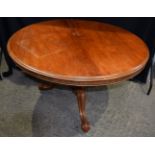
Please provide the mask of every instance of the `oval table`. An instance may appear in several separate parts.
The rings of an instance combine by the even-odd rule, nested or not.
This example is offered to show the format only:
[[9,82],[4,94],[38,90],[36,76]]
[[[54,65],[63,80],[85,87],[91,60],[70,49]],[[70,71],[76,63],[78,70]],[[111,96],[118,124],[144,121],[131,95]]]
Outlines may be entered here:
[[39,89],[44,90],[49,89],[58,84],[73,87],[77,97],[81,121],[81,126],[84,132],[89,131],[90,127],[89,122],[87,119],[85,109],[85,87],[100,86],[112,84],[127,80],[137,75],[144,69],[149,57],[149,51],[146,45],[139,37],[128,31],[119,27],[108,24],[92,21],[88,21],[73,19],[63,19],[59,20],[53,20],[30,25],[18,31],[9,39],[7,47],[9,55],[13,60],[24,72],[44,81],[43,83],[39,84]]

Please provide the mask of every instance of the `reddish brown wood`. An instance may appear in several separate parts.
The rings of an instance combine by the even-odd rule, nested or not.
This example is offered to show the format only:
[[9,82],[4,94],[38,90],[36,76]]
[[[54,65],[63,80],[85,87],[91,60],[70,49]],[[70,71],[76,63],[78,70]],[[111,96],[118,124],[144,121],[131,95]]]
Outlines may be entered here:
[[[31,25],[22,29],[17,32],[9,39],[7,47],[9,55],[20,68],[25,72],[35,77],[50,83],[67,85],[72,86],[78,86],[76,92],[79,107],[82,129],[86,132],[91,128],[86,117],[85,108],[85,95],[83,87],[90,86],[96,86],[107,85],[120,82],[131,78],[137,75],[144,69],[149,57],[149,50],[145,43],[137,36],[130,32],[119,27],[94,21],[72,20],[56,20],[52,21],[43,22]],[[39,89],[49,89],[49,85],[41,85]]]
[[42,76],[46,81],[47,77],[51,82],[56,82],[62,84],[68,85],[85,86],[104,85],[119,82],[127,79],[138,74],[144,67],[149,57],[149,51],[146,45],[140,38],[133,34],[121,28],[111,25],[92,21],[72,20],[55,20],[31,25],[19,31],[13,35],[10,39],[8,43],[8,48],[9,54],[14,61],[20,66],[25,69],[33,73],[38,76]]
[[81,122],[81,127],[84,132],[88,132],[90,129],[90,125],[87,119],[85,110],[86,104],[86,97],[85,92],[83,88],[76,88],[75,92],[76,90],[76,92],[78,103],[79,110],[80,114]]

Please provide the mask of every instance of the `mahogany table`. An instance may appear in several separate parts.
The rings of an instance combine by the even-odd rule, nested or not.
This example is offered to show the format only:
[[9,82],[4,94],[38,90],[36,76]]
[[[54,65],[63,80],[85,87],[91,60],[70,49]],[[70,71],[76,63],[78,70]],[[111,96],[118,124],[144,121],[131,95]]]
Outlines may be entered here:
[[43,83],[39,84],[39,89],[44,90],[51,88],[56,84],[69,86],[73,88],[77,97],[81,121],[81,126],[84,132],[89,131],[90,127],[89,122],[87,119],[85,109],[85,88],[87,87],[108,85],[120,82],[131,78],[137,75],[144,69],[149,57],[149,50],[145,43],[137,36],[126,30],[119,27],[108,24],[92,21],[75,20],[71,19],[67,20],[56,20],[38,23],[25,27],[17,32],[9,39],[7,47],[10,56],[14,61],[24,72],[44,81]]

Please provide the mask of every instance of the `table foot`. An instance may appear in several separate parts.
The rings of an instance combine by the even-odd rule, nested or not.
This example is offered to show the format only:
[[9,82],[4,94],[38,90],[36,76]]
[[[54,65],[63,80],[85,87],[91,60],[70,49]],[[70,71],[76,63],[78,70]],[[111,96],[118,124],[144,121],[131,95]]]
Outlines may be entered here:
[[86,102],[86,97],[85,92],[83,88],[78,88],[75,90],[78,102],[78,105],[80,114],[81,122],[81,127],[84,132],[88,132],[90,129],[90,125],[88,120],[87,119],[85,110]]
[[55,86],[56,85],[49,83],[51,84],[45,83],[40,83],[38,86],[39,90],[43,91],[46,90],[50,90],[54,88]]

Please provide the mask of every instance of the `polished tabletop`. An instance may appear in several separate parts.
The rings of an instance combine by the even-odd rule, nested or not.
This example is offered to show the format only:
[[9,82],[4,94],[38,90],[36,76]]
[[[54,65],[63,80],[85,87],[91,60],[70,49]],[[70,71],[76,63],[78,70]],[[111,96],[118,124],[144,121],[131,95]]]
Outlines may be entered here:
[[20,67],[30,74],[34,75],[39,78],[48,81],[67,85],[84,86],[89,86],[104,85],[119,82],[131,78],[141,72],[144,68],[148,60],[149,56],[149,50],[144,41],[134,34],[122,28],[108,24],[103,23],[94,21],[90,21],[67,19],[69,20],[53,20],[30,25],[18,31],[9,39],[8,44],[8,52],[10,56],[16,63]]

